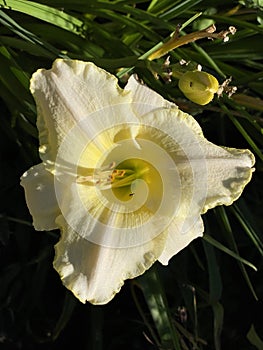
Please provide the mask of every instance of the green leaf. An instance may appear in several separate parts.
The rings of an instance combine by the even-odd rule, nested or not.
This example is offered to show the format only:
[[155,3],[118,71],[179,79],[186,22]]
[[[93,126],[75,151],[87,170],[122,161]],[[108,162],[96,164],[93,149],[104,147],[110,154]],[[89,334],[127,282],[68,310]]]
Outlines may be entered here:
[[219,21],[223,23],[226,23],[232,26],[235,26],[243,28],[250,29],[254,30],[254,31],[262,34],[263,32],[263,27],[254,24],[247,21],[241,20],[232,16],[228,16],[216,15],[209,15],[208,18],[211,18],[217,21]]
[[221,350],[221,342],[220,342],[223,325],[223,321],[224,311],[223,306],[219,302],[222,292],[222,284],[221,277],[218,264],[214,250],[212,245],[203,240],[203,244],[207,260],[208,271],[209,275],[209,302],[212,306],[214,317],[214,342],[216,350]]
[[224,309],[222,305],[218,302],[212,305],[214,317],[214,338],[215,348],[216,350],[220,350],[221,348],[221,335],[223,326],[224,316]]
[[235,216],[251,240],[262,256],[263,256],[263,243],[260,238],[259,236],[248,221],[248,218],[242,214],[241,210],[239,209],[237,205],[234,205],[231,209],[232,212]]
[[[220,219],[220,221],[226,232],[226,236],[227,240],[233,249],[235,250],[236,254],[239,254],[237,245],[235,241],[230,223],[226,212],[224,208],[225,207],[219,207],[215,209],[215,212],[219,215]],[[238,261],[238,263],[244,278],[251,292],[255,299],[255,300],[259,300],[253,286],[251,282],[248,274],[242,261]]]
[[172,2],[168,0],[163,0],[161,1],[152,1],[148,8],[148,11],[159,15],[159,19],[160,18],[167,20],[173,19],[177,17],[181,14],[193,7],[199,4],[202,0],[188,0],[182,1],[178,0]]
[[86,30],[84,22],[75,17],[67,14],[63,10],[58,10],[49,6],[43,5],[35,2],[24,0],[0,0],[0,6],[5,9],[20,12],[25,14],[47,22],[79,35],[84,36],[85,30]]
[[51,58],[61,57],[66,58],[67,56],[60,53],[60,51],[55,48],[47,42],[37,37],[36,35],[25,29],[21,26],[3,11],[1,9],[0,11],[0,23],[2,24],[12,32],[17,35],[21,38],[32,43],[40,46],[44,48],[49,54]]
[[89,9],[89,13],[100,17],[108,19],[114,22],[118,22],[121,23],[126,26],[130,29],[135,30],[143,35],[150,40],[154,41],[153,42],[162,40],[161,39],[161,38],[158,34],[158,33],[152,30],[142,22],[139,22],[130,17],[119,16],[118,14],[112,11],[106,10],[103,8],[98,8],[92,7]]
[[257,155],[263,162],[263,155],[261,151],[252,138],[241,124],[233,115],[229,109],[224,104],[220,103],[220,105],[223,111],[227,114],[229,118],[238,130],[246,140]]
[[0,49],[0,78],[2,82],[6,87],[14,96],[14,98],[18,96],[23,100],[30,102],[32,102],[32,97],[28,90],[29,82],[29,78],[22,69],[18,65],[13,58],[10,53],[3,45]]
[[217,302],[221,297],[222,291],[222,283],[219,268],[213,246],[205,241],[203,239],[203,244],[207,260],[207,264],[209,276],[209,289],[210,303],[213,304]]
[[77,303],[77,300],[70,291],[66,291],[65,296],[63,307],[61,314],[57,322],[54,331],[53,329],[52,339],[55,340],[57,339],[61,332],[65,327],[70,319]]
[[156,266],[154,266],[140,277],[137,280],[142,290],[152,316],[154,322],[160,337],[162,346],[164,347],[173,345],[173,350],[181,350],[178,333],[175,327],[172,319],[170,313],[166,298],[165,293],[163,289],[161,281],[158,274]]
[[251,268],[255,271],[257,271],[257,269],[253,264],[248,261],[244,259],[234,252],[216,240],[210,236],[206,234],[203,237],[203,239],[225,253],[231,256],[237,260],[243,263]]
[[262,350],[263,348],[263,342],[262,340],[257,333],[253,324],[252,324],[247,334],[247,338],[251,344],[255,346],[258,350]]

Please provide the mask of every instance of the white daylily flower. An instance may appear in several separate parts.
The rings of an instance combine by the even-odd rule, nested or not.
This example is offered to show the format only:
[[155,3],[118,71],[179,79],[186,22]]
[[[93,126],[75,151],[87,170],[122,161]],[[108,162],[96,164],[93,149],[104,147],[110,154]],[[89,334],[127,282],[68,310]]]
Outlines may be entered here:
[[201,215],[209,209],[222,204],[229,205],[240,196],[245,186],[251,179],[254,156],[249,150],[239,150],[219,147],[206,140],[198,123],[189,115],[180,111],[176,105],[167,101],[150,89],[138,83],[134,77],[130,78],[124,90],[120,88],[115,77],[91,63],[59,59],[54,62],[52,70],[38,70],[31,79],[31,91],[36,101],[38,113],[37,125],[39,130],[41,164],[34,166],[22,176],[21,183],[25,190],[27,204],[32,215],[34,227],[39,230],[61,229],[61,238],[55,247],[56,253],[54,264],[65,286],[71,290],[80,301],[103,304],[111,300],[120,289],[126,279],[140,275],[156,261],[167,264],[170,258],[189,244],[193,239],[202,236],[204,230]]

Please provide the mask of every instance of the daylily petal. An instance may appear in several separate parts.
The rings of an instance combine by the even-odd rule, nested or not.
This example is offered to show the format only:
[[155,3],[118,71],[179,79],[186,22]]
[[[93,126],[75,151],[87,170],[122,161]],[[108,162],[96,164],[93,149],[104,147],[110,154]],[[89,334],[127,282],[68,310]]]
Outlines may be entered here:
[[[248,149],[242,150],[217,146],[206,140],[203,135],[200,127],[193,117],[178,110],[178,113],[174,113],[174,109],[160,109],[143,116],[141,120],[147,125],[153,125],[160,130],[167,133],[174,141],[173,158],[182,179],[188,179],[190,174],[194,172],[195,176],[193,185],[198,196],[196,205],[200,207],[203,202],[203,206],[201,212],[204,213],[209,209],[222,204],[229,205],[240,196],[246,184],[250,181],[254,169],[252,168],[255,162],[254,156]],[[200,189],[203,185],[203,193],[201,194]],[[162,146],[165,143],[163,139]]]
[[67,133],[61,142],[56,157],[56,174],[62,168],[63,172],[72,171],[74,167],[93,168],[97,167],[99,162],[112,148],[117,146],[119,142],[126,139],[131,139],[135,143],[135,138],[138,132],[139,120],[131,109],[129,104],[116,104],[116,105],[104,108],[85,117]]
[[[194,239],[202,235],[203,230],[203,226],[200,214],[205,213],[209,209],[222,204],[229,205],[240,196],[245,186],[250,180],[253,172],[254,158],[253,154],[248,150],[239,150],[219,147],[206,140],[200,131],[199,126],[192,117],[178,110],[177,114],[174,113],[174,109],[159,109],[142,117],[142,120],[145,125],[138,137],[144,137],[153,138],[151,133],[147,134],[149,131],[149,125],[153,125],[161,131],[166,133],[167,137],[154,138],[159,144],[170,156],[174,161],[174,174],[178,173],[180,180],[180,189],[176,190],[178,186],[178,181],[171,187],[170,192],[174,192],[176,196],[180,197],[177,210],[174,214],[175,219],[171,223],[168,228],[168,236],[164,251],[159,259],[163,264],[167,264],[168,260],[181,249],[182,249]],[[162,173],[165,174],[165,168]],[[164,193],[164,197],[168,194]]]
[[58,271],[65,286],[72,291],[79,300],[84,303],[88,301],[94,304],[104,304],[110,301],[121,288],[124,283],[124,280],[133,278],[141,274],[155,262],[163,249],[164,239],[164,235],[160,235],[153,240],[140,246],[124,249],[126,248],[116,249],[102,246],[92,243],[81,237],[75,232],[65,223],[64,219],[60,216],[57,221],[62,231],[62,237],[55,247],[56,254],[54,262],[54,268]]
[[252,174],[254,170],[253,166],[255,162],[254,155],[249,150],[245,150],[222,147],[219,147],[205,140],[204,149],[206,154],[207,174],[207,194],[204,206],[201,213],[205,213],[209,209],[213,208],[218,205],[230,205],[237,199],[238,199],[247,183],[251,180]]
[[132,107],[136,114],[140,116],[153,110],[157,108],[167,107],[168,108],[179,108],[175,104],[166,100],[160,95],[151,89],[137,81],[135,75],[132,75],[129,79],[124,89],[126,91],[131,92],[132,96]]
[[29,170],[25,172],[21,178],[21,185],[24,187],[27,205],[33,218],[33,224],[36,230],[50,230],[58,228],[57,224],[55,222],[56,218],[60,213],[56,197],[54,185],[54,176],[48,171],[44,167],[43,163],[37,165],[30,168]]
[[[184,212],[182,204],[180,209],[175,218],[167,229],[168,233],[164,250],[158,259],[162,264],[167,265],[169,260],[176,254],[190,243],[196,238],[202,236],[204,229],[202,220],[199,213],[204,214],[207,210],[213,208],[218,205],[231,205],[241,194],[246,184],[250,181],[253,170],[251,168],[254,164],[254,155],[248,150],[239,150],[226,148],[222,148],[212,144],[205,140],[204,148],[206,153],[206,169],[200,168],[200,177],[202,176],[202,172],[207,171],[207,193],[204,201],[202,197],[203,191],[195,192],[200,195],[199,202],[197,201],[198,195],[193,200],[189,206],[191,210]],[[189,177],[191,174],[191,168],[184,171],[184,177]],[[192,210],[197,210],[196,216],[191,218]],[[203,203],[203,209],[198,211],[198,207]],[[202,186],[200,180],[199,185]]]
[[[186,218],[180,222],[180,219],[176,218],[174,219],[168,228],[168,233],[165,247],[162,253],[158,259],[163,265],[167,265],[170,259],[188,245],[195,239],[203,235],[204,228],[202,219],[201,219],[200,215],[196,217]],[[184,227],[184,229],[181,228]]]
[[117,79],[112,75],[100,68],[96,67],[93,63],[74,60],[67,60],[57,59],[50,70],[41,69],[32,75],[30,89],[37,103],[38,117],[37,124],[39,132],[40,144],[40,155],[43,161],[55,161],[57,149],[61,141],[64,137],[74,125],[90,114],[104,107],[121,103],[129,103],[131,99],[128,93],[119,88]]

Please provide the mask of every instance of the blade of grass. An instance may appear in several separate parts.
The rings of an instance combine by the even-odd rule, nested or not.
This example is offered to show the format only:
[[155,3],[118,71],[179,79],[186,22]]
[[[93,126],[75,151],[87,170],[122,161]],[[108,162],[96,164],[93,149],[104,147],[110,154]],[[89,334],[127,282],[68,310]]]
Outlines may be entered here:
[[146,301],[159,334],[163,348],[172,345],[174,350],[181,350],[180,343],[178,333],[175,327],[172,319],[170,313],[166,298],[165,293],[163,289],[161,281],[158,274],[156,266],[153,267],[140,277],[139,277],[137,281],[141,287]]
[[[220,60],[214,59],[212,56],[212,51],[210,55],[210,56],[213,61],[216,65],[225,75],[233,77],[245,77],[250,73],[244,70],[242,71],[238,68],[234,67],[234,66]],[[188,60],[190,59],[201,64],[210,68],[212,68],[212,67],[209,61],[202,55],[197,51],[193,51],[193,50],[185,47],[184,49],[183,47],[176,50],[181,53],[181,56]]]
[[9,16],[4,12],[0,9],[0,23],[4,25],[6,27],[12,32],[17,35],[21,38],[32,43],[40,46],[46,50],[49,54],[51,58],[55,59],[56,57],[67,58],[69,57],[63,54],[58,50],[47,42],[43,40],[42,40],[32,33],[28,31],[21,26],[17,23]]
[[74,33],[81,36],[85,37],[85,32],[86,28],[85,23],[77,18],[67,14],[63,10],[58,10],[49,6],[43,5],[35,2],[23,0],[0,0],[0,6],[3,8],[8,10],[17,11],[36,18],[52,24]]
[[[210,303],[213,304],[217,302],[221,297],[222,291],[222,283],[218,265],[216,258],[215,252],[213,246],[204,240],[202,241],[207,261],[207,264],[209,276],[209,289]],[[207,223],[206,226],[207,228]]]
[[[85,39],[61,28],[53,26],[47,23],[35,21],[27,24],[27,29],[39,37],[43,38],[57,48],[58,44],[60,48],[64,47],[67,52],[72,51],[83,55],[82,59],[86,58],[88,59],[92,57],[102,57],[105,51],[99,44],[101,42],[94,39],[94,42]],[[96,27],[94,24],[94,31]]]
[[133,30],[135,30],[143,35],[150,40],[154,41],[154,42],[161,39],[161,37],[154,31],[144,24],[133,19],[134,18],[122,16],[112,11],[106,10],[103,8],[99,8],[91,7],[89,10],[89,14],[92,14],[112,21],[113,22],[121,23],[129,28]]
[[[133,16],[134,20],[138,20],[141,23],[143,20],[145,25],[146,23],[153,24],[154,24],[154,28],[156,31],[161,28],[164,29],[170,30],[174,30],[174,25],[160,19],[156,16],[150,13],[140,9],[124,4],[119,3],[117,7],[115,3],[103,2],[102,6],[102,2],[98,1],[98,2],[93,4],[92,7],[93,8],[101,9],[106,10],[117,11],[125,14],[126,15],[128,14]],[[89,11],[91,7],[92,6],[88,5],[86,10]]]
[[[219,216],[221,225],[223,226],[227,234],[226,237],[229,243],[233,248],[236,253],[239,254],[238,248],[234,238],[231,226],[226,212],[224,208],[222,207],[218,207],[215,211],[218,215]],[[251,282],[248,274],[242,261],[238,261],[238,263],[244,278],[251,292],[255,299],[255,300],[259,300],[253,286]]]
[[21,107],[25,110],[25,100],[29,103],[33,103],[31,95],[27,88],[29,81],[29,79],[19,67],[14,60],[9,52],[3,45],[0,49],[0,80],[7,89],[9,93],[13,96],[13,103],[14,103],[13,107],[15,107],[19,110]]
[[189,284],[179,284],[179,288],[180,288],[184,303],[188,312],[189,316],[192,321],[193,325],[193,333],[195,341],[197,341],[199,337],[198,334],[198,327],[199,329],[198,322],[198,316],[197,312],[198,308],[197,305],[196,290],[194,286]]
[[227,23],[231,25],[231,26],[235,26],[254,30],[254,31],[262,34],[263,32],[263,27],[258,25],[256,25],[247,21],[244,21],[239,19],[232,16],[226,17],[228,16],[216,15],[210,15],[206,17],[209,18],[210,18],[215,20],[221,23]]
[[179,3],[180,3],[180,0],[175,0],[172,4],[170,0],[161,0],[163,1],[156,0],[152,0],[149,6],[148,7],[147,11],[150,12],[154,13],[158,15],[159,15],[164,12],[169,10],[172,6],[174,6]]
[[[6,59],[6,62],[8,62],[8,67],[10,68],[10,72],[12,72],[12,73],[20,83],[22,86],[27,92],[27,96],[30,96],[28,92],[29,84],[29,77],[17,63],[13,58],[8,49],[4,47],[0,47],[0,52],[2,56]],[[31,98],[31,96],[29,100],[33,100]]]
[[212,305],[214,317],[214,338],[215,348],[216,350],[220,350],[221,348],[221,340],[220,342],[223,325],[224,317],[224,309],[221,303],[217,302]]
[[53,58],[53,54],[52,57],[49,52],[44,48],[37,45],[31,42],[16,38],[12,37],[5,36],[1,36],[0,39],[0,44],[7,47],[10,47],[16,50],[21,50],[26,52],[31,55],[39,57]]
[[246,219],[242,214],[242,213],[236,204],[234,206],[230,208],[231,211],[235,216],[243,228],[244,230],[248,235],[251,240],[262,256],[263,256],[263,243],[259,237]]
[[70,319],[77,303],[77,299],[68,291],[66,291],[63,307],[61,314],[57,322],[54,330],[52,335],[52,339],[55,340],[58,338],[61,332],[65,327]]
[[148,329],[153,340],[156,346],[159,348],[161,347],[158,337],[153,329],[153,328],[147,318],[141,306],[136,294],[135,289],[136,283],[132,282],[131,285],[131,291],[134,302],[139,313],[144,323]]
[[[214,249],[212,245],[203,240],[203,245],[205,252],[207,260],[207,264],[209,276],[209,294],[210,302],[212,306],[214,317],[214,342],[216,350],[221,350],[221,342],[220,342],[223,325],[224,310],[222,305],[219,302],[222,292],[222,282],[216,257]],[[205,227],[208,227],[207,223]]]
[[228,248],[210,236],[206,234],[203,237],[203,239],[217,248],[227,254],[239,261],[253,269],[255,271],[257,271],[257,269],[253,264],[239,256],[239,255]]
[[208,63],[221,77],[225,79],[226,77],[226,76],[216,63],[212,58],[205,50],[195,43],[191,43],[191,44],[196,50]]
[[187,0],[183,1],[179,1],[177,5],[175,5],[171,8],[165,12],[160,15],[159,18],[161,18],[165,20],[169,20],[174,19],[184,13],[191,8],[199,4],[202,0]]
[[263,162],[263,155],[262,153],[251,137],[250,137],[246,131],[240,123],[233,115],[229,109],[224,104],[219,102],[222,110],[226,114],[227,114],[229,118],[249,144],[254,151]]
[[263,342],[257,333],[253,324],[252,324],[247,334],[247,338],[251,344],[255,346],[258,350],[262,350],[263,348]]

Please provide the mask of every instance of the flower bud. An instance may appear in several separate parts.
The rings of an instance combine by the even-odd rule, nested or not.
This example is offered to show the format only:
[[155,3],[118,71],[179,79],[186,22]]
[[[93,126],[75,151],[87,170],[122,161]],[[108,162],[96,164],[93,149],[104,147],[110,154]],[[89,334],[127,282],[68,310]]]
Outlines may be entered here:
[[212,75],[208,73],[201,71],[195,70],[197,71],[189,71],[185,73],[180,77],[179,82],[179,88],[184,94],[188,99],[197,104],[201,105],[205,105],[209,103],[213,98],[219,87],[219,84],[216,78]]

